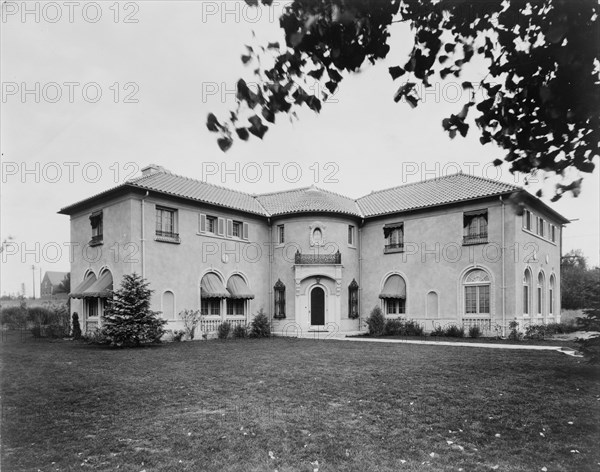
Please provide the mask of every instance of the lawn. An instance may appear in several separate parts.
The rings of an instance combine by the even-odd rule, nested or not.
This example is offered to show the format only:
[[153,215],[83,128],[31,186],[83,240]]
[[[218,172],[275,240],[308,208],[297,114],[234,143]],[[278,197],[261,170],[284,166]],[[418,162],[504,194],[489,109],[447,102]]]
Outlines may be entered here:
[[26,341],[4,338],[1,344],[2,471],[104,470],[149,471],[331,471],[408,470],[521,471],[598,470],[600,461],[599,440],[600,370],[578,359],[555,352],[513,351],[459,347],[292,339],[186,342],[133,350],[115,350],[69,341]]

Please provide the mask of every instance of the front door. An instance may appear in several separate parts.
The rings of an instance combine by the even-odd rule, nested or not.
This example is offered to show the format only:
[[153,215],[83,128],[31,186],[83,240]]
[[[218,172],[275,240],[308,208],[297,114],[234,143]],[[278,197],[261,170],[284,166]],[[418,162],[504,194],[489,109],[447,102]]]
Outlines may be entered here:
[[322,287],[316,287],[312,289],[310,296],[310,307],[311,325],[316,326],[325,326],[325,293]]

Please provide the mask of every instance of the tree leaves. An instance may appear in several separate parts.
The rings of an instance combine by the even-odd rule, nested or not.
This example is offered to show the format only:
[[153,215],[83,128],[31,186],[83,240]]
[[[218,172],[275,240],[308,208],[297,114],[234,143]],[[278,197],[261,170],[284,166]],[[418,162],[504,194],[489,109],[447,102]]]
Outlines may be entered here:
[[[470,90],[477,115],[475,119],[482,144],[493,143],[505,150],[511,171],[528,173],[538,168],[564,175],[569,168],[590,173],[599,154],[597,145],[600,138],[600,82],[597,77],[597,65],[600,58],[599,45],[589,39],[599,37],[599,6],[595,0],[568,2],[561,0],[542,0],[528,3],[526,15],[518,3],[468,0],[464,2],[367,2],[356,0],[321,2],[294,0],[286,6],[279,22],[286,38],[283,48],[277,43],[269,43],[260,50],[274,56],[274,66],[265,69],[257,56],[258,88],[253,92],[244,81],[239,81],[236,96],[238,105],[257,118],[273,123],[278,112],[295,116],[295,108],[305,106],[318,113],[328,94],[336,91],[343,78],[341,71],[357,71],[366,62],[375,63],[389,54],[390,24],[399,21],[406,22],[414,33],[415,42],[404,64],[388,68],[392,81],[405,76],[405,82],[392,97],[396,103],[404,98],[411,107],[418,106],[417,84],[428,87],[437,79],[445,80],[451,76],[458,77],[476,53],[489,63],[488,73],[478,84],[462,81],[463,90]],[[473,103],[469,102],[460,112],[445,119],[441,125],[451,138],[468,134],[467,114]],[[232,119],[223,125],[209,115],[206,128],[225,137],[249,138]],[[263,138],[267,126],[255,121],[247,127],[249,133]],[[248,63],[255,58],[255,49],[249,47],[241,62]],[[577,189],[567,185],[557,190],[557,195]],[[248,5],[256,5],[259,0],[247,0]],[[549,149],[560,149],[560,155],[551,153]],[[307,77],[318,84],[307,83]],[[232,118],[239,119],[237,110]]]
[[207,116],[207,121],[206,125],[209,131],[214,132],[220,131],[218,130],[221,129],[221,126],[215,115],[213,113],[209,113],[208,118]]
[[406,71],[402,68],[398,66],[392,66],[394,67],[389,67],[389,72],[393,80],[397,79],[399,77],[405,74]]

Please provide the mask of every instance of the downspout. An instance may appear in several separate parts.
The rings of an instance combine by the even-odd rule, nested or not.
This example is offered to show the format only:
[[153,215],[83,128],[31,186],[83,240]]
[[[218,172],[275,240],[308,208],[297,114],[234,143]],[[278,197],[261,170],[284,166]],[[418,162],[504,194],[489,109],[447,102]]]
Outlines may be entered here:
[[142,197],[141,202],[141,274],[142,278],[145,278],[145,227],[144,223],[145,217],[145,200],[149,195],[149,191],[146,191],[146,194]]
[[502,292],[502,337],[505,337],[506,333],[506,306],[505,308],[506,300],[505,266],[505,204],[501,195],[499,198],[502,206],[501,225],[502,225],[501,240],[501,262],[502,284],[501,288]]
[[361,325],[362,293],[363,289],[362,284],[362,227],[364,224],[364,220],[363,218],[358,229],[358,275],[358,284],[359,288],[358,301],[359,325],[358,329],[361,330]]
[[268,249],[269,253],[268,257],[269,271],[269,300],[268,304],[269,308],[269,323],[272,327],[273,313],[274,308],[273,291],[272,268],[273,260],[273,256],[272,251],[274,251],[274,244],[272,235],[273,231],[271,219],[268,217],[269,233],[269,242]]

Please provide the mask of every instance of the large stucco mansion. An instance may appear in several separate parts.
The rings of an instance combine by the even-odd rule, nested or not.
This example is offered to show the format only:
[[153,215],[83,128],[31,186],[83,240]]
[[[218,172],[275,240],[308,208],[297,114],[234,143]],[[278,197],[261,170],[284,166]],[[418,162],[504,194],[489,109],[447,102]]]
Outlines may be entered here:
[[269,316],[275,333],[305,336],[315,332],[354,333],[364,329],[364,320],[375,306],[380,306],[387,317],[417,320],[429,331],[439,324],[480,325],[486,332],[501,329],[514,319],[523,324],[560,321],[560,267],[562,226],[569,221],[520,187],[466,174],[457,174],[382,190],[354,199],[314,187],[254,195],[173,174],[160,166],[150,165],[142,170],[142,176],[59,210],[70,217],[73,254],[71,268],[72,296],[71,311],[79,313],[85,330],[98,328],[110,289],[117,288],[124,274],[136,272],[146,278],[154,291],[152,305],[169,322],[168,329],[183,329],[179,313],[186,309],[201,310],[203,319],[200,330],[210,333],[222,322],[247,323],[261,308]]

